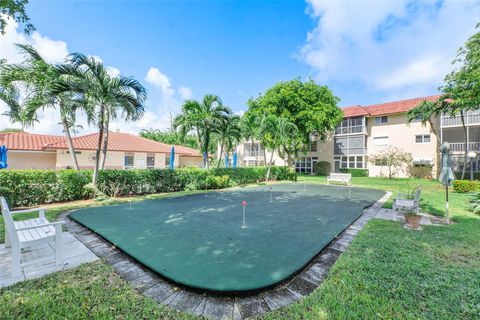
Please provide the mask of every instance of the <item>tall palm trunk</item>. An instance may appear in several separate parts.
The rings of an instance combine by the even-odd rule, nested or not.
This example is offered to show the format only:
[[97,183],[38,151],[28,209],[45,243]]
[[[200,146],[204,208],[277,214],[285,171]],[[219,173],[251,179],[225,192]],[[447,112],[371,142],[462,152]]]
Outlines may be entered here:
[[266,176],[266,181],[270,180],[269,179],[272,163],[273,161],[274,149],[272,149],[272,153],[271,154],[269,163]]
[[[263,151],[264,165],[267,165],[267,160],[266,151],[264,147],[263,146],[262,144],[261,147]],[[273,150],[272,152],[272,157],[273,155]],[[271,159],[270,164],[272,161]]]
[[100,162],[100,157],[104,133],[105,115],[104,107],[102,106],[101,105],[99,124],[99,133],[97,147],[96,151],[95,164],[93,176],[92,181],[93,185],[96,186],[98,181],[98,174]]
[[73,145],[72,140],[71,134],[70,133],[69,128],[66,117],[64,116],[62,116],[62,123],[67,140],[67,145],[69,152],[70,152],[73,163],[76,170],[79,170],[79,166],[78,162]]
[[220,166],[221,160],[222,160],[224,145],[224,139],[222,139],[221,142],[221,147],[219,156],[219,160],[217,164],[217,168],[221,167]]
[[460,113],[462,125],[464,132],[465,137],[464,142],[464,150],[465,148],[464,157],[464,163],[462,171],[461,180],[463,180],[466,172],[466,168],[468,161],[468,148],[467,133],[467,129],[465,124],[464,113],[462,109],[460,112]]
[[102,153],[101,165],[100,168],[103,169],[104,169],[105,164],[107,155],[108,144],[109,132],[109,116],[108,111],[107,113],[104,129],[105,131],[103,140]]

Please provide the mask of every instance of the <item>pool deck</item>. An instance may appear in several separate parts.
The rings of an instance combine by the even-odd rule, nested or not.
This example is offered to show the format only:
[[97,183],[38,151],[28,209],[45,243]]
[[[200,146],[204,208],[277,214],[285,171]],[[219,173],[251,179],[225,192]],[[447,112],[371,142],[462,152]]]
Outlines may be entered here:
[[371,207],[364,210],[363,214],[348,227],[313,259],[307,267],[289,280],[263,292],[245,297],[226,297],[197,292],[174,284],[166,280],[134,260],[98,235],[72,220],[68,216],[68,211],[59,218],[65,220],[67,228],[73,235],[99,257],[111,265],[119,275],[129,283],[132,287],[161,304],[181,311],[213,319],[249,319],[291,304],[309,294],[320,285],[337,259],[347,248],[350,243],[370,219],[375,218],[379,214],[388,219],[382,206],[392,194],[388,192]]

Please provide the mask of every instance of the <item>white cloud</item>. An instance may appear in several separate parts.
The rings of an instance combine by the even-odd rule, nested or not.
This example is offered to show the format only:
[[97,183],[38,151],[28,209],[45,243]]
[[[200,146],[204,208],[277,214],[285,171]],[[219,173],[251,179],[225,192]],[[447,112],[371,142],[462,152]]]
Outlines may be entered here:
[[116,77],[116,76],[120,75],[120,70],[117,68],[109,66],[107,66],[107,73],[112,77]]
[[415,92],[434,93],[444,76],[452,67],[450,63],[455,56],[457,50],[475,31],[475,25],[480,19],[480,2],[468,1],[425,2],[411,1],[374,1],[370,2],[350,1],[329,1],[307,0],[308,4],[307,13],[318,22],[316,27],[307,34],[306,41],[298,54],[299,59],[312,67],[314,77],[319,81],[342,83],[356,82],[363,84],[367,89],[380,91],[385,96],[389,95],[398,96],[405,92]]
[[180,85],[177,90],[180,96],[183,100],[187,100],[192,98],[192,89],[189,87],[184,86]]
[[175,90],[171,87],[170,79],[157,68],[153,67],[151,67],[148,71],[144,81],[146,81],[161,90],[164,95],[168,96],[172,96],[175,94]]

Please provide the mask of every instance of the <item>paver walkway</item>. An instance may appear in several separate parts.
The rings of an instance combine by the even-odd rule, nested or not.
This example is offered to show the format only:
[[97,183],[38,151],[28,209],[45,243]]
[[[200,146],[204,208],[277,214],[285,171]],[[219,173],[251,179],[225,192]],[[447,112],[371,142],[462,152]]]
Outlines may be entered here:
[[5,247],[5,243],[0,245],[0,288],[12,285],[18,282],[29,279],[38,278],[53,272],[61,270],[75,267],[83,263],[95,261],[99,258],[90,251],[87,247],[68,232],[63,232],[63,239],[64,243],[63,250],[64,264],[60,266],[55,265],[55,258],[54,243],[44,244],[23,250],[21,255],[22,267],[22,274],[18,277],[12,277],[11,258],[11,249]]

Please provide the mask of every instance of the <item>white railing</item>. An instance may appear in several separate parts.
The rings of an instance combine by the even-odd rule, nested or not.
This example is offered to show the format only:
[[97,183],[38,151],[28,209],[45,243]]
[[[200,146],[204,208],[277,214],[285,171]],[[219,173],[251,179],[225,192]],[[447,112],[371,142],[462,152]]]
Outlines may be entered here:
[[[464,142],[460,142],[458,143],[450,143],[449,142],[451,151],[458,151],[462,152],[465,151],[465,146]],[[480,142],[469,142],[468,145],[468,151],[479,151],[480,149]]]
[[[462,125],[461,116],[459,115],[453,117],[445,115],[441,115],[441,127],[447,127],[460,126]],[[464,117],[466,126],[467,125],[480,125],[480,111],[476,110],[477,111],[470,111],[466,113]]]
[[367,133],[366,126],[362,125],[357,125],[359,126],[338,127],[335,130],[335,134],[337,135],[346,134],[363,133]]
[[255,157],[259,156],[258,157],[262,156],[263,157],[265,153],[263,152],[265,151],[244,151],[244,156],[247,157]]

